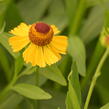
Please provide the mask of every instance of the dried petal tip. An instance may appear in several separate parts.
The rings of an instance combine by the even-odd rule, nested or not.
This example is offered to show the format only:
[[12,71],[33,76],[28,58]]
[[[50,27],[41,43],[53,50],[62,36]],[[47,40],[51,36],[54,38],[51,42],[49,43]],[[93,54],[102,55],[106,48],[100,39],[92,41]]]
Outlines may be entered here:
[[105,41],[106,45],[108,45],[109,47],[109,36],[107,36],[106,38],[105,36]]
[[44,34],[49,32],[50,28],[50,26],[44,23],[40,22],[41,23],[36,23],[35,28],[37,32],[44,33]]
[[106,47],[109,47],[109,36],[102,36],[100,39],[102,45]]

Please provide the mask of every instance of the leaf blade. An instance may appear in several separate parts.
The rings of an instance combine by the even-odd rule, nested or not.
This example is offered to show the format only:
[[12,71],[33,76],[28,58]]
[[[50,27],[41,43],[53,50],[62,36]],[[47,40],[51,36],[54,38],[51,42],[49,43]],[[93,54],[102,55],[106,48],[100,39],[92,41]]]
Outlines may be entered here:
[[109,103],[107,103],[107,104],[101,107],[100,109],[109,109]]
[[56,82],[64,86],[67,85],[66,81],[64,77],[58,67],[54,64],[53,66],[52,64],[52,66],[40,69],[39,68],[39,73],[40,73],[47,78]]
[[69,42],[68,52],[72,57],[73,59],[76,63],[78,72],[79,72],[81,76],[85,76],[86,70],[86,56],[85,47],[82,41],[77,37],[71,37],[70,35]]
[[12,89],[18,93],[22,95],[31,99],[39,100],[44,99],[50,99],[51,97],[51,95],[47,93],[40,88],[36,86],[28,84],[22,84],[24,83],[13,86],[13,88]]
[[81,103],[81,91],[79,82],[79,78],[78,75],[79,77],[78,73],[75,62],[73,62],[72,69],[72,70],[69,75],[68,78],[68,90],[66,100],[66,108],[69,109],[80,109]]

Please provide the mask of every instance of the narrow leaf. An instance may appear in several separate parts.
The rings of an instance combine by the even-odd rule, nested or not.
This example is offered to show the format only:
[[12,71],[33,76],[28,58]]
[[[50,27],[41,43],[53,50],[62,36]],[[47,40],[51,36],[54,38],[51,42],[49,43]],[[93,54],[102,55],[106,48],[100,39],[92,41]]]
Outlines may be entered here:
[[30,75],[37,69],[32,67],[28,67],[24,69],[20,74],[20,76],[29,75]]
[[22,95],[31,99],[39,100],[44,99],[50,99],[51,97],[51,95],[47,93],[40,88],[36,86],[28,84],[18,84],[14,86],[13,87],[12,89]]
[[72,67],[72,70],[69,75],[68,79],[69,83],[68,82],[69,86],[68,84],[68,89],[66,101],[66,108],[69,109],[80,109],[81,103],[81,93],[79,81],[79,77],[77,76],[79,76],[77,70],[75,62]]
[[60,84],[65,86],[67,84],[65,79],[58,67],[54,64],[54,65],[44,68],[40,68],[39,70],[39,74],[40,73],[47,78],[56,82]]
[[109,103],[107,103],[107,104],[100,108],[101,109],[109,109]]
[[23,67],[24,62],[22,57],[21,56],[20,54],[15,60],[15,73],[19,73]]
[[70,55],[71,55],[73,59],[76,63],[78,72],[83,76],[85,76],[86,70],[86,56],[85,47],[82,41],[77,37],[70,37],[69,40],[69,44],[68,51]]
[[0,33],[0,45],[1,43],[3,47],[5,47],[8,52],[15,58],[20,55],[19,54],[18,52],[17,54],[12,52],[11,46],[9,44],[8,39],[10,35],[11,34],[6,33],[2,33],[1,35]]

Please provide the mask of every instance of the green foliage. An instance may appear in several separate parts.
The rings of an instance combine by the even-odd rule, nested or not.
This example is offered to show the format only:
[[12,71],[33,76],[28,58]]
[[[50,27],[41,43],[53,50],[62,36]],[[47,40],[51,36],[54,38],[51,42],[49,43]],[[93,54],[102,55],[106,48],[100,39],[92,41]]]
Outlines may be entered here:
[[47,78],[57,82],[58,83],[65,86],[66,85],[67,85],[66,81],[63,75],[62,74],[62,73],[56,65],[52,65],[52,66],[44,68],[41,68],[37,71]]
[[18,58],[16,57],[19,56],[19,53],[15,53],[17,54],[13,53],[13,52],[10,46],[9,47],[8,37],[11,35],[7,33],[2,33],[0,36],[0,42],[3,47],[5,47],[5,48],[14,58]]
[[25,84],[18,84],[14,86],[13,85],[12,89],[22,95],[31,99],[39,100],[44,99],[50,99],[51,97],[51,95],[47,93],[38,87],[33,85]]
[[68,77],[69,82],[68,85],[68,89],[66,101],[66,108],[69,109],[81,109],[80,105],[81,107],[81,94],[79,80],[78,73],[75,62],[72,67],[72,71],[70,73]]
[[107,104],[100,108],[101,109],[109,109],[109,103],[107,103]]
[[73,59],[76,63],[78,72],[83,76],[85,76],[86,70],[86,63],[85,65],[86,59],[85,49],[84,45],[81,40],[77,37],[71,37],[70,35],[69,42],[69,46],[68,50],[70,55],[71,55]]

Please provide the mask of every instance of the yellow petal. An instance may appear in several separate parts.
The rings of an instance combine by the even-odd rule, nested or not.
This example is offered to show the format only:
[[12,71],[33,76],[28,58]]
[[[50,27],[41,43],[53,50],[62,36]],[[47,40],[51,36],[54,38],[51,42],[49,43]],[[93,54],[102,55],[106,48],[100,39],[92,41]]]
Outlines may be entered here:
[[41,67],[45,67],[46,66],[44,58],[43,49],[43,48],[36,45],[32,43],[31,43],[28,48],[24,51],[23,56],[25,62],[28,63],[30,62],[32,65],[32,66],[36,66],[37,65]]
[[51,44],[51,46],[55,48],[57,51],[58,52],[62,54],[66,54],[66,52],[68,44],[68,38],[65,36],[54,36],[53,39],[50,44]]
[[37,50],[38,57],[37,58],[38,62],[37,65],[39,65],[41,67],[45,67],[46,66],[45,62],[44,57],[43,47],[39,46],[38,47],[38,52]]
[[16,27],[12,30],[11,29],[10,33],[16,36],[28,36],[29,30],[31,26],[24,23],[21,23],[20,25]]
[[55,55],[55,54],[49,47],[45,46],[43,48],[44,52],[44,56],[46,64],[50,65],[55,63],[61,59]]
[[9,44],[12,46],[13,52],[17,52],[24,48],[30,41],[28,37],[26,36],[12,36],[14,37],[10,37],[9,40]]
[[50,43],[48,46],[54,53],[60,60],[61,58],[61,56],[56,48],[54,48]]
[[55,25],[51,25],[51,27],[53,30],[54,34],[59,34],[60,32],[56,26]]

